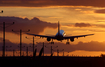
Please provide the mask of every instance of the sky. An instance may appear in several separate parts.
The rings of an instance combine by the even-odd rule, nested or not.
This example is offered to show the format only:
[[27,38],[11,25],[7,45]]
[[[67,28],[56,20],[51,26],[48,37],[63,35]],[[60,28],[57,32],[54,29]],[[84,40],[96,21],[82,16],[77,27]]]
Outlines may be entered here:
[[[66,45],[67,40],[64,40],[61,42],[54,40],[55,44],[52,46],[58,46],[59,44],[59,48],[60,50],[64,49],[65,53],[68,54],[68,51],[70,55],[75,54],[73,55],[78,55],[99,56],[102,52],[104,55],[105,51],[104,49],[105,45],[105,5],[103,0],[86,0],[88,1],[80,0],[58,0],[0,0],[0,10],[2,10],[5,12],[1,13],[0,14],[0,27],[2,27],[2,23],[5,22],[7,27],[6,28],[6,45],[9,45],[7,44],[12,43],[12,45],[19,45],[20,41],[19,38],[19,34],[20,28],[23,32],[22,33],[22,43],[27,46],[31,45],[33,36],[30,36],[24,33],[26,33],[30,28],[30,32],[29,33],[45,35],[55,35],[57,32],[57,26],[58,20],[60,23],[60,29],[64,30],[67,35],[67,36],[80,35],[89,34],[93,34],[95,35],[84,37],[82,37],[77,39],[75,38],[74,42],[70,42],[70,45]],[[43,38],[35,37],[35,41],[40,43],[36,43],[37,46],[38,44],[43,42],[48,43],[46,39],[47,38]],[[2,28],[0,28],[0,37],[1,39],[0,44],[2,47],[2,41],[3,35]],[[45,54],[50,54],[50,51],[51,50],[45,49],[46,50]],[[14,22],[16,23],[14,25],[11,25]],[[12,28],[14,31],[16,32],[12,32]],[[14,48],[15,50],[20,48]],[[55,53],[56,55],[56,51],[52,51]],[[37,47],[39,50],[40,51],[39,47]],[[61,50],[61,54],[62,56],[62,52]],[[11,26],[9,26],[10,24]],[[11,49],[13,49],[12,47]],[[56,48],[55,50],[57,50]],[[30,51],[32,51],[31,49]],[[48,50],[49,52],[47,52]],[[51,44],[50,45],[51,47]]]

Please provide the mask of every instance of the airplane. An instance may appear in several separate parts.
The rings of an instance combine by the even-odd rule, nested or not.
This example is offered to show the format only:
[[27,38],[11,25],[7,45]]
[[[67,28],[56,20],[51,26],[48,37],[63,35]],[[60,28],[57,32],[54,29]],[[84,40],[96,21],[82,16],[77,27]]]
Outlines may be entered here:
[[62,40],[67,39],[66,45],[67,44],[71,44],[69,42],[69,38],[72,43],[74,41],[74,37],[75,38],[79,39],[77,38],[82,37],[93,35],[95,34],[80,35],[76,36],[64,36],[66,35],[64,31],[65,30],[60,30],[59,21],[58,22],[58,33],[56,35],[52,36],[40,35],[28,33],[25,34],[36,36],[42,37],[43,39],[43,37],[47,38],[47,41],[51,41],[52,38],[52,40],[51,44],[54,44],[53,39],[55,39],[62,42]]

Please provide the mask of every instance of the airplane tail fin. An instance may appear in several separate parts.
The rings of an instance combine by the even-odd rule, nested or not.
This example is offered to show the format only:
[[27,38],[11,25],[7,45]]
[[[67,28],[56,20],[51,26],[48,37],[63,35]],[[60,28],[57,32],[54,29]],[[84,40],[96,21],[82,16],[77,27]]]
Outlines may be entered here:
[[59,21],[58,22],[58,36],[60,33]]

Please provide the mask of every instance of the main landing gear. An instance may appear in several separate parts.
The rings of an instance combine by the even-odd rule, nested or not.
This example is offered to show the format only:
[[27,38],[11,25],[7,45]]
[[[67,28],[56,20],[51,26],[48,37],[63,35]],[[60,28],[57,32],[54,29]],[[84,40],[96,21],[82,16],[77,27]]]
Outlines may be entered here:
[[54,44],[54,42],[51,42],[51,44]]
[[66,44],[70,44],[70,42],[66,42]]
[[52,40],[51,44],[54,44],[53,39]]
[[67,38],[67,40],[66,44],[70,44],[69,40]]

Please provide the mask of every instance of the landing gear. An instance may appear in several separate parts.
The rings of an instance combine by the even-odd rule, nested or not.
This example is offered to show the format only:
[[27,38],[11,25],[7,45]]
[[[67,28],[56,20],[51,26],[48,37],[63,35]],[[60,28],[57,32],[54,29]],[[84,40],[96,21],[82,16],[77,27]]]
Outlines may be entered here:
[[66,42],[66,44],[70,44],[70,42]]
[[68,38],[66,44],[70,44],[69,40]]
[[54,42],[51,42],[51,44],[54,44]]
[[54,44],[53,39],[52,40],[51,44]]

